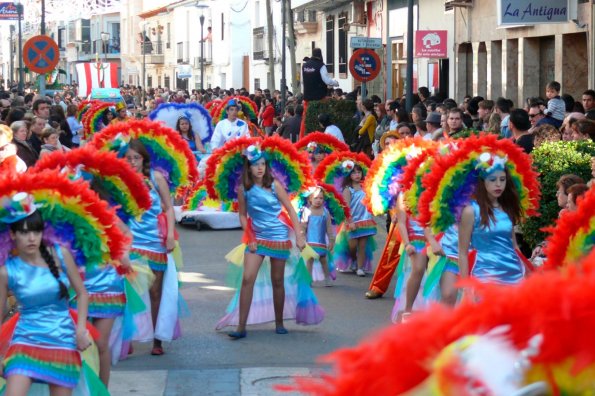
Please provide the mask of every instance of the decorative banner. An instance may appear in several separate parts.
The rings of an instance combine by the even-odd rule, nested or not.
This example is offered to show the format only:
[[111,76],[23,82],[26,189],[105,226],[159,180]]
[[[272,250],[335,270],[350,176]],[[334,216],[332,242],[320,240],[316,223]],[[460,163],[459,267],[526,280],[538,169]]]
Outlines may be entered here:
[[[569,0],[498,0],[498,19],[499,25],[528,25],[566,22],[570,19]],[[576,0],[570,0],[571,1],[576,3]]]
[[447,30],[419,30],[415,32],[415,57],[420,58],[447,58]]
[[18,16],[17,7],[13,2],[0,2],[0,21],[14,20],[18,20]]
[[183,65],[177,65],[178,78],[182,79],[191,78],[192,76],[192,69],[191,65],[185,65],[187,64]]

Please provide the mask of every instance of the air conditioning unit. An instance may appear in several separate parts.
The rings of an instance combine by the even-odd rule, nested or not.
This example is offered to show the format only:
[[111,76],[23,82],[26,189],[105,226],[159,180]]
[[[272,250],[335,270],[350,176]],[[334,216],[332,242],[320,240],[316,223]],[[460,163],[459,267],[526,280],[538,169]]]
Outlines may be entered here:
[[367,26],[367,21],[366,4],[364,0],[354,0],[351,4],[351,11],[349,15],[349,22],[348,22],[350,26]]

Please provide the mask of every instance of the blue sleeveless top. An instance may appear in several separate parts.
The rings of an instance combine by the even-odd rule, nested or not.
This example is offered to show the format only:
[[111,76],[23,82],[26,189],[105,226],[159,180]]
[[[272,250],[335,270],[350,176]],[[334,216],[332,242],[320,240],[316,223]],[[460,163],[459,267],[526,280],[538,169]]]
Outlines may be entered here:
[[323,215],[312,215],[309,209],[306,209],[307,212],[305,212],[307,222],[306,239],[307,243],[314,243],[326,245],[327,229],[327,224],[328,214],[327,210],[323,207]]
[[254,184],[249,190],[243,192],[246,199],[247,212],[248,216],[252,221],[252,225],[257,239],[279,241],[284,241],[288,240],[288,228],[279,218],[282,208],[282,206],[275,191],[275,183],[273,183],[270,191]]
[[361,221],[366,220],[372,219],[372,215],[364,205],[363,206],[362,200],[365,196],[365,192],[361,189],[357,190],[351,187],[347,187],[351,193],[351,197],[349,205],[351,212],[353,222]]
[[446,256],[452,258],[458,259],[458,225],[454,224],[447,229],[444,233],[442,238],[440,242],[443,250]]
[[[8,288],[12,291],[18,302],[20,315],[10,344],[23,344],[35,346],[57,347],[67,349],[76,349],[76,332],[74,322],[69,312],[68,298],[60,298],[60,286],[48,267],[40,267],[28,263],[17,256],[8,258],[5,264],[8,276]],[[70,286],[61,252],[57,248],[57,253],[60,262],[55,264],[62,267],[59,277],[66,287]]]
[[166,253],[166,249],[159,234],[158,223],[158,216],[162,213],[161,200],[154,177],[154,171],[151,169],[150,178],[151,182],[150,189],[151,205],[150,209],[144,212],[140,220],[131,217],[128,225],[133,236],[132,248],[150,251],[158,253]]
[[476,201],[470,201],[474,211],[475,219],[471,239],[471,247],[477,250],[476,262],[472,270],[471,275],[483,281],[507,284],[512,284],[520,282],[524,276],[524,268],[514,248],[512,237],[513,229],[513,224],[510,218],[504,211],[499,208],[494,208],[495,221],[490,221],[489,227],[484,227],[480,225],[480,208]]
[[191,151],[197,151],[196,143],[194,139],[184,137],[180,132],[180,135],[182,138],[188,145]]

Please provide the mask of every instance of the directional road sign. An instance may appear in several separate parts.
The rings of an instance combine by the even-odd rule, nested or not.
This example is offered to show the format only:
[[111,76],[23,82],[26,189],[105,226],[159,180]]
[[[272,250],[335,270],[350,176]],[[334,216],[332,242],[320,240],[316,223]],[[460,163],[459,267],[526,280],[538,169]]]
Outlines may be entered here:
[[360,48],[378,49],[382,48],[382,38],[374,38],[359,36],[351,37],[350,43],[350,47],[355,49]]

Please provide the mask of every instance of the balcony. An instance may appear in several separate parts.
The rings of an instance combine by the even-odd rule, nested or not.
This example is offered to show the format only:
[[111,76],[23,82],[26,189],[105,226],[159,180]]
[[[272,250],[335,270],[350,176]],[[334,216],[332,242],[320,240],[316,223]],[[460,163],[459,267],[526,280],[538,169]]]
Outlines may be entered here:
[[145,57],[145,62],[148,64],[164,64],[163,42],[160,40],[154,41],[150,41],[148,40],[144,42],[144,49],[141,43],[141,52]]
[[[203,64],[207,65],[212,64],[212,42],[210,41],[205,41],[203,51],[204,51],[203,56]],[[198,57],[194,57],[194,67],[196,68],[200,68],[201,58],[199,55]],[[199,44],[198,50],[200,54],[200,42]]]
[[107,55],[108,58],[118,58],[120,55],[120,39],[110,39],[105,43],[100,39],[93,41],[92,46],[92,54],[98,54],[101,56]]
[[294,24],[294,28],[297,35],[305,34],[316,33],[318,30],[317,14],[316,10],[300,10],[295,13]]

